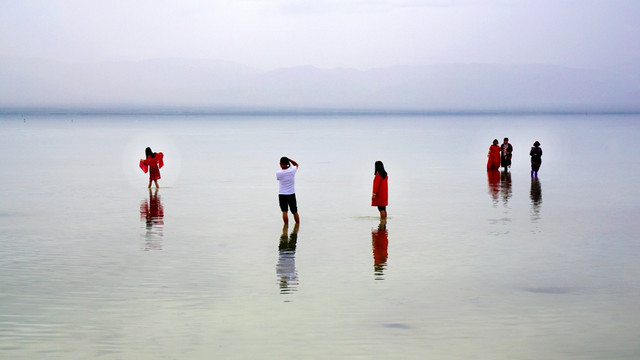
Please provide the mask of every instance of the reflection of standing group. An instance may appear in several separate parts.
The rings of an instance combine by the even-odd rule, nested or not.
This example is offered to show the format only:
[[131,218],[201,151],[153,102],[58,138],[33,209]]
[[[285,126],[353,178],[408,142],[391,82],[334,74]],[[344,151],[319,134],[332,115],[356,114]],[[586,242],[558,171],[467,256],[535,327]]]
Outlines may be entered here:
[[[511,165],[512,161],[513,146],[509,143],[509,139],[505,137],[502,145],[498,146],[498,140],[494,139],[488,153],[487,170],[496,170],[502,167],[506,171]],[[542,150],[538,141],[535,141],[530,151],[531,161],[531,177],[537,177],[542,161],[541,157],[542,155]]]
[[512,195],[512,186],[511,173],[507,171],[502,172],[497,169],[487,171],[489,189],[489,193],[493,200],[494,206],[498,203],[501,198],[502,200],[505,206],[506,206],[508,202]]

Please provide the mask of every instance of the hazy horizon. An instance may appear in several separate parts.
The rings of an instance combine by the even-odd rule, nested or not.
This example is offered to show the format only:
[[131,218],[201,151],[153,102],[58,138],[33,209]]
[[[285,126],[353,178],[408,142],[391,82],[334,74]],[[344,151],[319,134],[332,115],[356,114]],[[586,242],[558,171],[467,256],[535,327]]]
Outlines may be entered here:
[[200,106],[213,107],[439,110],[500,109],[636,109],[640,99],[640,3],[631,0],[599,1],[404,0],[344,2],[329,0],[301,3],[290,0],[261,1],[251,0],[204,3],[194,0],[171,3],[144,1],[49,1],[28,0],[2,2],[0,9],[0,107]]
[[0,58],[0,108],[60,107],[73,108],[147,108],[151,107],[199,109],[236,112],[293,110],[400,111],[604,111],[637,111],[640,100],[640,71],[632,67],[594,70],[544,65],[448,64],[417,66],[397,66],[367,70],[345,69],[322,69],[311,66],[284,68],[268,71],[260,71],[236,63],[213,61],[195,61],[183,59],[161,59],[138,62],[89,62],[73,64],[47,60]]

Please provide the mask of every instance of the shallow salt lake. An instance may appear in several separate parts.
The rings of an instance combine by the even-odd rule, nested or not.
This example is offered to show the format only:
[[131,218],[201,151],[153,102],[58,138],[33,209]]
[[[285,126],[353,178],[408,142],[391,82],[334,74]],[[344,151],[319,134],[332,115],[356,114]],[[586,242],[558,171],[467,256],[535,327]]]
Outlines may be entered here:
[[[165,359],[256,358],[269,359],[386,358],[409,359],[635,359],[640,356],[640,292],[639,187],[639,115],[531,116],[111,116],[62,115],[23,117],[0,117],[0,359]],[[301,163],[295,184],[302,224],[283,229],[277,198],[276,169],[283,154]],[[390,200],[386,225],[380,223],[376,209],[369,206],[375,160],[383,161],[389,174]],[[515,149],[510,173],[486,173],[486,154],[491,141],[508,136]],[[146,146],[166,154],[159,191],[146,189],[147,177],[137,166]],[[530,178],[528,151],[535,140],[541,141],[544,156],[538,180]]]

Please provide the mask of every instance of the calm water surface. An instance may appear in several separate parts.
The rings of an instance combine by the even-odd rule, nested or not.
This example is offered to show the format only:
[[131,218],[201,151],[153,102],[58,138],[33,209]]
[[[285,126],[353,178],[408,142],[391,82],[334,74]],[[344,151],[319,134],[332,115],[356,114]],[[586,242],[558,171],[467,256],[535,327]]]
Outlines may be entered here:
[[[638,218],[640,148],[636,145],[640,130],[640,116],[539,116],[355,117],[62,116],[0,118],[0,358],[7,359],[279,359],[378,358],[411,359],[634,359],[640,358],[640,246]],[[277,203],[277,160],[284,154],[300,162],[296,188],[302,225],[283,228]],[[374,161],[383,160],[389,173],[390,201],[388,222],[380,224],[376,209],[369,206]],[[514,146],[513,166],[508,174],[486,172],[486,154],[492,139],[508,136]],[[166,154],[159,191],[146,189],[147,178],[136,165],[147,145]],[[530,179],[528,151],[535,140],[540,140],[544,153],[539,179]]]

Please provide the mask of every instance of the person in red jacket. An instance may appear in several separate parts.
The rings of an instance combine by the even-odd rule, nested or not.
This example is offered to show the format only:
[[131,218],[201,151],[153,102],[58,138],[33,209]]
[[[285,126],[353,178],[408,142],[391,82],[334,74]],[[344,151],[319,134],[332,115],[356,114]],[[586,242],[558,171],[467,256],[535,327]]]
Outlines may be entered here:
[[149,146],[145,150],[146,159],[141,159],[139,165],[142,170],[145,173],[149,172],[149,179],[148,188],[151,188],[152,180],[155,184],[156,188],[159,188],[158,181],[161,178],[159,168],[162,168],[164,164],[163,161],[163,152],[153,153]]
[[386,206],[388,205],[388,177],[383,164],[381,161],[375,161],[375,170],[374,175],[371,206],[377,206],[380,213],[380,218],[384,220],[387,216]]

